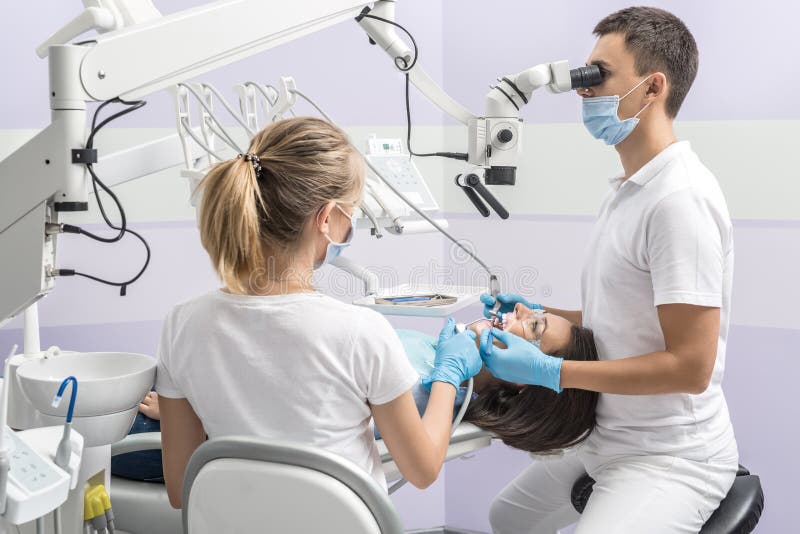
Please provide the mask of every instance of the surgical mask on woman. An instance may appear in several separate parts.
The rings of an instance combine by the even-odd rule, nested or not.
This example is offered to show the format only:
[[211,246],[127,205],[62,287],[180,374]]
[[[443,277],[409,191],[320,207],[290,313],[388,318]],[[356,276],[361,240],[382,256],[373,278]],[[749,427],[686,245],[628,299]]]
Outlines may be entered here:
[[341,254],[343,250],[351,245],[355,232],[357,217],[355,207],[352,215],[349,214],[336,203],[336,207],[346,216],[350,219],[351,226],[344,239],[341,243],[336,243],[330,238],[329,234],[325,234],[326,239],[329,241],[324,259],[320,262],[315,262],[314,269],[319,268],[326,264],[328,264]]
[[597,139],[601,139],[608,145],[615,145],[624,140],[633,130],[639,121],[638,117],[653,101],[649,102],[633,117],[620,121],[618,114],[619,102],[630,94],[651,77],[648,76],[635,85],[631,90],[621,97],[617,95],[596,97],[584,97],[582,103],[583,122],[589,133]]

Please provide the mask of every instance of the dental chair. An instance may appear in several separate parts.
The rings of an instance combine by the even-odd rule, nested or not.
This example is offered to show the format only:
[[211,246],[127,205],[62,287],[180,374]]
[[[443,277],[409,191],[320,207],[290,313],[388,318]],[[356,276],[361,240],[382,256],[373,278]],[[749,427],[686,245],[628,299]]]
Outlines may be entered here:
[[223,532],[265,531],[286,533],[337,532],[352,534],[402,534],[402,525],[387,494],[368,474],[342,457],[318,448],[288,442],[268,442],[250,437],[241,436],[209,440],[199,447],[192,456],[186,470],[183,488],[183,525],[185,534],[217,534]]
[[[249,487],[246,502],[256,502],[250,513],[260,514],[255,525],[269,524],[271,532],[309,532],[402,533],[401,523],[385,492],[367,475],[338,456],[308,447],[270,444],[247,438],[208,441],[196,451],[188,467],[184,483],[190,494],[188,498],[184,492],[184,512],[171,508],[164,484],[127,479],[116,475],[111,478],[112,501],[117,531],[132,534],[173,534],[215,532],[237,532],[235,525],[248,514],[237,509],[245,501],[225,504],[231,495],[231,488]],[[128,435],[124,440],[112,445],[112,456],[133,452],[161,449],[159,431]],[[324,528],[333,523],[322,511],[334,505],[340,514],[352,508],[354,525],[341,526],[343,530]],[[321,520],[323,528],[317,529],[309,524],[299,524],[293,529],[276,521],[290,510],[289,517],[283,519],[298,521]],[[237,468],[224,476],[220,469],[232,462]],[[219,528],[217,516],[235,518]],[[300,479],[282,486],[279,481],[287,477]],[[208,485],[215,479],[228,478],[227,482],[216,480],[217,486],[209,491]],[[321,493],[328,490],[332,493],[325,504]],[[191,494],[190,485],[198,482],[196,494]],[[193,530],[184,530],[191,520],[195,522]],[[321,498],[319,504],[311,503],[314,494]],[[302,487],[303,483],[311,485],[307,494]],[[251,522],[246,528],[258,530]],[[197,506],[202,494],[203,505]],[[253,475],[260,480],[249,481]],[[210,513],[211,518],[199,517]],[[213,501],[206,506],[206,499]]]
[[[183,534],[181,511],[171,508],[164,484],[129,479],[111,475],[111,496],[117,530],[118,534]],[[446,460],[457,458],[489,446],[491,442],[491,434],[469,423],[461,423],[451,438]],[[131,434],[111,446],[112,457],[131,452],[157,450],[161,448],[160,432],[147,431],[142,433]],[[388,450],[382,440],[378,440],[377,445],[381,458],[382,465],[388,481],[397,480],[401,475]]]
[[[181,510],[173,509],[169,503],[166,488],[163,483],[134,480],[111,475],[111,496],[117,532],[132,534],[182,534],[183,530]],[[112,457],[132,452],[161,450],[161,432],[145,432],[130,435],[110,447]]]
[[[706,522],[700,531],[700,534],[748,534],[753,531],[758,523],[764,507],[764,497],[759,477],[751,474],[747,469],[740,465],[736,478],[731,488],[716,510]],[[595,481],[587,474],[585,474],[574,483],[571,494],[571,501],[577,513],[582,513],[591,495]]]

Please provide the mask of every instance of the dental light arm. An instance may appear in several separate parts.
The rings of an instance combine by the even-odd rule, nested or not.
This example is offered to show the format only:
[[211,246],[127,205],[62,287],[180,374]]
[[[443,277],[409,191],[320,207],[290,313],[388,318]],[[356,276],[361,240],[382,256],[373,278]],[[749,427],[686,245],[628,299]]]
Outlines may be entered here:
[[[55,34],[39,51],[48,53],[51,124],[0,163],[0,266],[0,325],[52,290],[56,274],[56,231],[45,233],[45,228],[59,228],[59,212],[88,210],[89,183],[87,160],[104,159],[95,152],[86,150],[87,101],[133,100],[178,83],[359,15],[369,3],[357,0],[308,0],[279,4],[258,0],[220,0],[162,17],[149,0],[84,0],[87,12]],[[510,104],[502,101],[500,92],[494,90],[487,99],[487,117],[476,117],[451,98],[416,63],[416,57],[388,23],[361,15],[359,24],[393,59],[398,68],[408,69],[409,80],[437,106],[469,127],[469,163],[486,168],[486,183],[512,183],[520,149],[518,113],[505,114]],[[565,65],[556,70],[557,77],[545,82],[532,75],[519,78],[519,84],[531,91],[547,83],[560,90],[566,90]],[[394,0],[379,0],[367,14],[394,21]],[[82,44],[57,44],[92,28],[105,32]],[[133,159],[132,151],[117,159],[120,163]],[[134,179],[136,173],[130,172],[124,179]],[[164,140],[174,145],[179,139]]]

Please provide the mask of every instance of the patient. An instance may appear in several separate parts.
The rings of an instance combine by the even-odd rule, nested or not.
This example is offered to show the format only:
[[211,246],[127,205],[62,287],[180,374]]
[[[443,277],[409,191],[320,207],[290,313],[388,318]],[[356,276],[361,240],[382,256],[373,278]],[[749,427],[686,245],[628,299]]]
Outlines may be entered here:
[[[495,378],[484,368],[474,379],[474,393],[464,419],[490,432],[511,447],[538,454],[552,453],[575,445],[586,439],[594,426],[598,393],[568,388],[558,394],[548,388],[505,382]],[[504,315],[504,322],[495,326],[539,345],[542,352],[572,360],[598,360],[592,330],[578,326],[559,316],[530,309],[518,303],[513,312]],[[435,352],[436,338],[411,330],[397,330],[398,335],[413,366],[423,378],[431,371]],[[112,472],[117,475],[138,480],[160,481],[160,459],[155,456],[161,451],[147,451],[153,458],[136,453],[138,459],[134,461],[134,456],[124,455],[112,459]],[[150,392],[140,406],[140,412],[132,432],[157,431],[159,413],[157,393]],[[411,390],[420,413],[424,412],[427,402],[428,392],[421,382]],[[479,336],[481,331],[492,326],[488,320],[481,320],[468,326]],[[458,391],[454,413],[465,399],[465,387]],[[146,463],[152,467],[146,474],[141,471]],[[495,344],[503,345],[495,339]]]
[[[477,398],[471,401],[464,419],[491,432],[511,447],[539,454],[552,453],[575,445],[587,438],[595,424],[595,410],[598,399],[598,393],[576,389],[566,389],[558,394],[546,387],[508,383],[495,378],[484,368],[474,379]],[[592,330],[574,324],[563,317],[531,309],[517,303],[514,312],[505,314],[501,328],[539,345],[542,352],[570,360],[598,360]],[[482,321],[469,326],[479,335],[482,330],[492,327],[489,321]]]

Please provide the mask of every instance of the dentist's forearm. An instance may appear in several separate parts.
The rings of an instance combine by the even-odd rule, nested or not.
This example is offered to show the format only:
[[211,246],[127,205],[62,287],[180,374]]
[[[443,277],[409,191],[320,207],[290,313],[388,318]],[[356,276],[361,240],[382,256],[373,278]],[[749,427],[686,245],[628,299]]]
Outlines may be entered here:
[[564,360],[561,369],[561,387],[581,389],[605,393],[629,395],[645,395],[679,393],[699,394],[707,388],[710,375],[703,369],[670,352],[663,351],[645,354],[640,356],[606,361],[584,361]]

